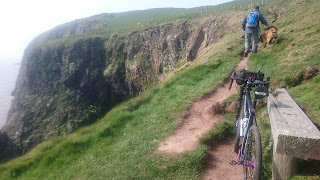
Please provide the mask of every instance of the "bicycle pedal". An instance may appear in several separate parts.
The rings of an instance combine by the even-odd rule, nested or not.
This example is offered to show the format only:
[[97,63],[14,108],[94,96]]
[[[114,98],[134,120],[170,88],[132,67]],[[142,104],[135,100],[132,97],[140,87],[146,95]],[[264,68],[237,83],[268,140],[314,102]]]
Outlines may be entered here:
[[232,160],[228,163],[231,165],[238,165],[238,162],[234,160]]

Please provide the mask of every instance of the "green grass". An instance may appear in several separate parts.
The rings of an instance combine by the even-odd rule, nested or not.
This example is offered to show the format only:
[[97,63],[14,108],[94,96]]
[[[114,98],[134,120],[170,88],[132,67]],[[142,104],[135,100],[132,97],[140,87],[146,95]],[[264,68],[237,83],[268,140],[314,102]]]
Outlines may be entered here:
[[227,137],[231,137],[233,136],[235,132],[234,123],[233,123],[230,121],[224,120],[226,121],[219,122],[215,127],[215,128],[210,131],[204,136],[201,139],[201,143],[204,144],[209,144],[213,142],[218,142],[222,140]]
[[[220,139],[234,132],[233,123],[234,115],[228,112],[224,115],[230,120],[220,123],[216,128],[203,137],[202,144],[194,151],[172,157],[154,153],[158,143],[169,135],[179,124],[178,120],[182,118],[191,102],[200,96],[213,91],[220,85],[239,60],[239,54],[243,46],[239,33],[241,17],[245,12],[238,9],[232,12],[232,4],[225,4],[229,12],[222,15],[227,16],[235,12],[238,18],[230,18],[231,28],[222,36],[220,41],[207,48],[200,56],[201,60],[169,75],[168,80],[149,89],[141,95],[115,107],[104,117],[95,123],[66,136],[54,138],[40,144],[25,155],[0,165],[0,179],[200,179],[201,169],[207,155],[208,148],[205,144],[214,139]],[[315,0],[309,0],[301,4],[291,1],[279,0],[267,5],[275,11],[283,11],[283,14],[275,24],[279,29],[280,40],[278,45],[259,49],[259,53],[251,56],[249,60],[249,70],[261,70],[267,76],[271,76],[271,88],[288,87],[290,93],[300,106],[304,108],[311,119],[316,122],[320,122],[319,104],[318,100],[320,75],[304,80],[304,70],[308,67],[318,67],[320,63],[317,57],[320,49],[319,38],[320,27],[318,6],[320,2]],[[95,17],[98,22],[109,24],[110,29],[99,29],[85,36],[79,36],[53,41],[50,45],[69,43],[92,36],[107,39],[113,34],[125,36],[133,32],[164,23],[186,20],[203,21],[202,17],[210,17],[214,15],[213,8],[206,12],[199,8],[188,11],[172,9],[160,10],[154,15],[141,11],[118,14],[113,18],[107,17]],[[270,179],[271,175],[272,141],[266,108],[264,107],[257,113],[263,148],[263,155],[264,179]],[[301,171],[295,179],[309,179]],[[237,96],[232,96],[226,100],[224,105],[236,100]],[[249,2],[244,0],[236,3],[245,5]],[[107,68],[105,74],[111,73]]]
[[[172,133],[185,113],[191,102],[204,94],[211,92],[221,84],[235,65],[240,60],[239,53],[242,48],[239,38],[234,34],[229,34],[208,48],[211,50],[203,53],[205,57],[170,74],[166,81],[148,90],[138,97],[127,101],[115,107],[103,118],[91,125],[81,128],[72,134],[57,138],[50,139],[40,144],[25,155],[0,165],[0,179],[126,179],[199,179],[202,165],[206,158],[208,149],[207,145],[202,145],[195,150],[175,157],[165,156],[155,153],[158,143]],[[65,42],[71,42],[85,37],[70,37],[64,40],[53,41],[51,45],[56,46]],[[220,46],[231,47],[233,51],[222,48]],[[105,74],[111,73],[107,68]]]
[[[318,124],[320,123],[320,101],[318,100],[319,90],[319,74],[317,77],[315,73],[310,73],[308,69],[313,68],[318,68],[320,64],[318,54],[320,51],[320,45],[318,39],[320,35],[319,31],[320,27],[320,23],[319,19],[320,15],[316,7],[320,5],[319,1],[310,0],[298,2],[280,1],[279,4],[270,7],[275,11],[283,11],[282,16],[278,19],[274,25],[278,28],[278,32],[280,39],[278,45],[272,45],[266,48],[260,47],[259,53],[251,56],[249,60],[249,69],[254,70],[260,70],[268,76],[271,76],[271,89],[274,90],[278,88],[287,88],[289,93],[297,103],[306,113],[312,121]],[[265,171],[265,179],[271,179],[272,145],[270,126],[268,120],[267,110],[264,110],[258,113],[263,144],[263,164]],[[299,167],[298,175],[293,177],[293,179],[313,179],[305,172],[305,168]],[[304,161],[301,166],[310,167],[310,162]],[[319,179],[319,172],[317,172],[313,178]]]
[[[99,15],[85,18],[86,21],[91,21],[101,26],[100,28],[96,29],[84,34],[78,35],[74,35],[66,37],[48,41],[44,46],[57,46],[61,45],[70,44],[80,40],[86,40],[86,39],[98,37],[104,40],[111,38],[113,36],[126,37],[134,32],[141,31],[152,27],[159,26],[166,24],[182,23],[186,21],[193,21],[193,23],[198,23],[199,19],[216,15],[219,13],[215,8],[210,8],[210,12],[206,12],[203,8],[193,8],[189,9],[175,8],[160,8],[158,9],[140,10],[127,12],[117,13],[112,13],[112,16]],[[70,26],[75,26],[76,22],[70,22],[59,26],[54,29],[53,30],[68,28]]]
[[258,126],[260,131],[262,144],[262,163],[263,173],[264,171],[262,178],[263,179],[267,180],[272,178],[272,165],[273,145],[273,141],[271,133],[271,129],[269,119],[267,108],[265,102],[262,102],[263,107],[257,111],[256,116],[256,118],[258,122]]
[[[315,41],[320,37],[319,28],[320,30],[320,13],[315,9],[320,5],[320,1],[307,1],[298,5],[294,3],[288,4],[286,6],[283,10],[283,15],[275,24],[279,30],[280,41],[279,44],[264,48],[260,47],[260,52],[252,56],[249,61],[249,67],[253,70],[260,70],[270,77],[271,75],[271,88],[273,89],[285,87],[286,88],[292,88],[289,91],[298,104],[307,110],[308,116],[315,122],[320,123],[319,112],[320,101],[316,101],[319,87],[316,82],[318,78],[315,78],[316,73],[311,75],[307,73],[309,68],[319,68],[320,64],[318,54],[320,51],[320,45],[319,41]],[[272,7],[276,10],[277,7]]]
[[308,115],[310,119],[315,120],[313,121],[319,125],[320,125],[320,100],[317,96],[320,94],[320,75],[318,75],[310,82],[306,83],[290,89],[289,91],[290,95],[292,95],[297,103],[298,104],[303,108]]
[[[82,39],[84,40],[90,38],[94,37],[98,37],[102,39],[107,39],[111,36],[116,35],[121,37],[125,37],[133,32],[137,31],[141,31],[148,28],[165,24],[189,21],[192,21],[193,23],[197,23],[201,21],[201,19],[219,15],[223,13],[247,11],[252,8],[248,8],[248,3],[258,3],[251,0],[237,0],[234,2],[230,2],[215,6],[209,6],[192,8],[188,9],[178,8],[162,8],[145,10],[129,11],[131,12],[114,13],[107,15],[104,14],[93,16],[86,18],[87,21],[96,23],[102,27],[96,29],[85,34],[70,36],[66,38],[60,39],[54,41],[50,41],[45,45],[50,46],[54,46],[58,44],[71,44]],[[57,26],[56,29],[62,29],[69,26],[75,25],[78,22],[76,21]],[[269,5],[276,0],[269,0]],[[262,2],[258,2],[260,6]]]
[[312,176],[314,175],[309,176],[305,176],[301,175],[302,176],[295,176],[290,179],[293,180],[311,180],[309,179],[316,180],[320,180],[320,177]]
[[122,104],[116,107],[106,115],[103,119],[92,125],[80,129],[71,135],[50,140],[41,144],[24,156],[18,158],[0,166],[1,179],[40,179],[44,178],[49,179],[128,179],[134,178],[143,179],[198,179],[200,175],[202,165],[206,157],[207,147],[203,145],[193,152],[188,152],[176,157],[168,158],[155,153],[154,150],[158,143],[177,127],[178,123],[176,120],[182,118],[190,102],[204,94],[213,91],[216,87],[220,85],[239,59],[237,52],[227,58],[211,58],[208,62],[192,66],[187,69],[175,72],[174,76],[164,83],[156,87],[150,89],[140,96]]

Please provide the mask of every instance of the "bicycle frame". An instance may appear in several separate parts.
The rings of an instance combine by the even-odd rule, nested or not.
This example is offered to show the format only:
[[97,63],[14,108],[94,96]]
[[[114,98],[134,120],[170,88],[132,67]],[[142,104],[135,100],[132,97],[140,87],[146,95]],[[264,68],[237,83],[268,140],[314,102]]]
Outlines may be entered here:
[[[238,74],[233,71],[231,77],[229,88],[230,91],[234,79],[239,86],[240,84],[240,89],[236,114],[237,129],[236,140],[234,148],[235,152],[238,153],[238,157],[237,161],[232,160],[230,163],[232,165],[241,165],[244,167],[243,170],[244,179],[261,179],[261,167],[262,160],[261,143],[261,139],[255,116],[257,100],[268,96],[269,92],[270,77],[267,77],[267,81],[264,81],[264,74],[260,72],[253,72],[241,69]],[[251,92],[254,88],[254,97],[251,96]],[[242,140],[241,145],[240,140]]]
[[[243,115],[244,117],[248,117],[250,119],[249,120],[246,125],[245,130],[243,133],[243,140],[240,148],[238,154],[238,164],[242,164],[241,165],[254,167],[254,163],[253,162],[251,163],[244,162],[243,158],[243,154],[245,146],[247,139],[247,133],[249,129],[252,125],[256,125],[255,113],[255,109],[257,100],[255,98],[253,104],[252,102],[250,93],[252,89],[252,85],[253,87],[250,77],[247,82],[243,85],[241,87],[239,95],[237,110],[236,118],[239,119],[239,115],[241,110],[241,106],[244,96],[243,111],[244,109]],[[240,128],[241,128],[242,124],[239,124],[239,121],[237,125],[241,125]]]

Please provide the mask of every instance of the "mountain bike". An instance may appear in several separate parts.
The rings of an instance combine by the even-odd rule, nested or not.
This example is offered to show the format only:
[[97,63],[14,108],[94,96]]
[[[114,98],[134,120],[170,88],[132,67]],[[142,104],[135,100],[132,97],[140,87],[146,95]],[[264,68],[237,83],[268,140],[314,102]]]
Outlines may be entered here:
[[[264,79],[264,73],[258,72],[253,72],[243,69],[238,72],[238,74],[234,71],[232,72],[229,90],[231,89],[234,79],[240,87],[238,102],[236,110],[236,125],[237,129],[236,140],[234,150],[238,155],[237,161],[231,161],[230,164],[235,165],[243,165],[243,179],[245,180],[249,179],[258,180],[261,178],[262,168],[262,154],[260,133],[257,125],[256,116],[255,118],[256,106],[257,100],[269,96],[269,91],[270,77],[267,77],[265,82]],[[251,92],[254,88],[254,98],[253,103],[251,97]]]

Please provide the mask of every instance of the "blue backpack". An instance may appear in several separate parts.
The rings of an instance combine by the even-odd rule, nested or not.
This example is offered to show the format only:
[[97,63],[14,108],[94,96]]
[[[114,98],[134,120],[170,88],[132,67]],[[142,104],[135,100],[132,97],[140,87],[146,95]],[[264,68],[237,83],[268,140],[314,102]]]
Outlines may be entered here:
[[259,19],[259,12],[257,11],[252,11],[248,14],[247,19],[247,25],[245,26],[250,27],[256,27],[258,25]]

